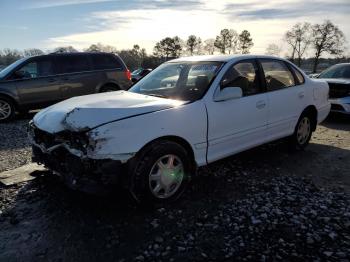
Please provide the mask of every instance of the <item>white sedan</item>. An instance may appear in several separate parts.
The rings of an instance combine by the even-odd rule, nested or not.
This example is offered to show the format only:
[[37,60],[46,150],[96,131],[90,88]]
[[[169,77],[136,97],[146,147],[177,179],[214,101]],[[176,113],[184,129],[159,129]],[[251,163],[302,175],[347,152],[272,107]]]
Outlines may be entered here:
[[30,135],[33,147],[33,161],[43,164],[64,180],[70,187],[88,192],[115,189],[118,184],[126,186],[136,200],[151,202],[168,202],[177,199],[183,192],[191,178],[196,174],[196,169],[217,160],[277,139],[288,137],[291,144],[297,148],[303,148],[308,144],[316,125],[325,119],[331,109],[328,99],[328,84],[322,80],[312,80],[294,65],[286,60],[269,56],[233,55],[231,56],[204,56],[181,58],[163,64],[136,84],[128,91],[121,91],[84,96],[72,98],[42,110],[34,118],[30,126]]

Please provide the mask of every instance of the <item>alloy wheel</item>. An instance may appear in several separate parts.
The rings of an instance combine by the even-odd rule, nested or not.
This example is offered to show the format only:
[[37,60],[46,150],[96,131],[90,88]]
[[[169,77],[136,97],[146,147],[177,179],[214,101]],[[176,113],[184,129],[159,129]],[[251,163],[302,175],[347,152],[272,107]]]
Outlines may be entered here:
[[10,117],[10,116],[12,112],[11,106],[8,102],[4,100],[0,100],[0,120],[4,120]]
[[149,175],[149,187],[151,191],[154,196],[161,199],[165,199],[170,197],[175,194],[180,187],[182,182],[184,178],[184,166],[180,158],[173,154],[169,154],[161,157],[157,160],[153,166]]
[[306,143],[307,142],[310,135],[311,130],[311,126],[310,119],[307,117],[303,117],[299,123],[299,125],[297,131],[297,140],[300,145],[302,145]]

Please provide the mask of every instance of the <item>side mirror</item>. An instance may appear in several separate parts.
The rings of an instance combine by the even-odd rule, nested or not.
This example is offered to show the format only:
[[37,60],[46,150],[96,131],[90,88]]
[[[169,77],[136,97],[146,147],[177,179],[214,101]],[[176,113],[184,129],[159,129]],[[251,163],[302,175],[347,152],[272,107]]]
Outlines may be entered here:
[[27,77],[28,75],[28,73],[24,71],[19,70],[19,71],[14,72],[14,79],[22,79]]
[[223,89],[218,89],[218,90],[214,97],[214,101],[216,102],[223,101],[240,98],[243,96],[242,89],[239,87],[226,87]]

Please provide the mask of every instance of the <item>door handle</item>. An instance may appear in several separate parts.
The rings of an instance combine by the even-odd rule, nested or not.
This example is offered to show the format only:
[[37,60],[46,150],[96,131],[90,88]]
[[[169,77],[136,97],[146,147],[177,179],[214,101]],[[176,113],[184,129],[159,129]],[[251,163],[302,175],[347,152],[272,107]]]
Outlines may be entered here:
[[266,105],[265,101],[259,101],[256,103],[256,107],[259,109],[261,109],[265,107]]
[[65,80],[69,80],[69,77],[63,77],[62,80],[67,81]]
[[299,92],[298,95],[299,98],[303,98],[305,96],[304,92]]
[[46,81],[51,82],[56,82],[56,79],[52,78],[50,78]]

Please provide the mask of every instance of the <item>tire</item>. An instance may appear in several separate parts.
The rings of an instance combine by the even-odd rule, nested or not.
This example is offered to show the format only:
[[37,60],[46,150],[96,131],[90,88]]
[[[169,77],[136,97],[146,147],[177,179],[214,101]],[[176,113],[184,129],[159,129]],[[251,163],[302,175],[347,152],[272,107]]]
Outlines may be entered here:
[[292,149],[302,150],[303,149],[308,145],[312,135],[312,129],[313,121],[314,121],[311,116],[311,114],[305,113],[303,113],[300,117],[295,128],[295,130],[293,134],[289,139],[289,143]]
[[138,203],[151,204],[165,204],[170,203],[178,199],[184,192],[191,178],[192,166],[191,158],[187,151],[179,144],[171,141],[157,141],[146,148],[130,163],[129,174],[131,176],[131,180],[129,183],[129,190],[131,194]]
[[120,90],[121,89],[117,86],[112,84],[108,84],[104,86],[100,89],[100,93],[107,92],[111,92]]
[[15,106],[11,99],[6,98],[8,97],[0,96],[0,122],[5,122],[9,121],[14,118],[15,112]]

